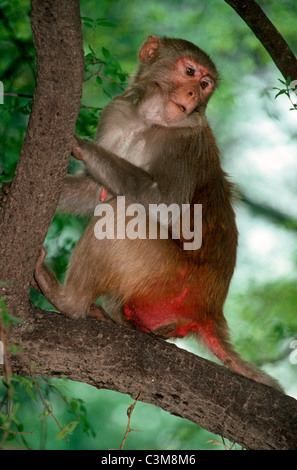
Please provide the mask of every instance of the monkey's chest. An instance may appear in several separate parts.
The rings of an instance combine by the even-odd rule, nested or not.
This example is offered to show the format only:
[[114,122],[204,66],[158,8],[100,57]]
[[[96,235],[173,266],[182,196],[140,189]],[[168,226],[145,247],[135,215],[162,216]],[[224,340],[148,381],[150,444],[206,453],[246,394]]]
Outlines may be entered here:
[[121,128],[115,128],[105,136],[100,142],[101,145],[113,153],[137,166],[145,169],[149,162],[151,157],[146,150],[145,127],[137,126],[124,126]]

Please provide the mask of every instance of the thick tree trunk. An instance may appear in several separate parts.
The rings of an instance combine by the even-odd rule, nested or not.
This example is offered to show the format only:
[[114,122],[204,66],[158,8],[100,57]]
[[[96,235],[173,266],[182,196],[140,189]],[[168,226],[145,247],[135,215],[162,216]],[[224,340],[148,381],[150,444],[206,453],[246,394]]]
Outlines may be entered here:
[[6,302],[12,312],[26,316],[29,305],[29,288],[36,260],[51,222],[59,197],[62,180],[67,170],[82,91],[84,67],[83,43],[78,0],[32,0],[31,20],[33,35],[37,56],[37,80],[34,96],[34,103],[16,172],[5,208],[1,211],[0,226],[0,264],[1,294],[6,296]]

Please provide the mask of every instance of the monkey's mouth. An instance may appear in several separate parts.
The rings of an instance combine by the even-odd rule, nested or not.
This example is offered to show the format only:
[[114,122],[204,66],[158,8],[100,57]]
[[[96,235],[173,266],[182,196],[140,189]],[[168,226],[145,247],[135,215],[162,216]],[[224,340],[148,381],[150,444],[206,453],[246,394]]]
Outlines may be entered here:
[[185,106],[175,102],[175,101],[172,100],[172,101],[180,110],[181,111],[183,112],[181,113],[186,113],[187,110]]

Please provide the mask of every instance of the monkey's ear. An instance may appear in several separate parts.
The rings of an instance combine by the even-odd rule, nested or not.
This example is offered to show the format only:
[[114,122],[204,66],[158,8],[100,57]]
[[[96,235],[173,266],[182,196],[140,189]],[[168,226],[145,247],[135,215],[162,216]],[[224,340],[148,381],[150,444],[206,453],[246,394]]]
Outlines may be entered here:
[[156,52],[160,45],[162,41],[162,39],[156,36],[154,36],[150,35],[142,47],[140,51],[139,56],[140,61],[144,63],[148,63],[152,61],[154,59]]

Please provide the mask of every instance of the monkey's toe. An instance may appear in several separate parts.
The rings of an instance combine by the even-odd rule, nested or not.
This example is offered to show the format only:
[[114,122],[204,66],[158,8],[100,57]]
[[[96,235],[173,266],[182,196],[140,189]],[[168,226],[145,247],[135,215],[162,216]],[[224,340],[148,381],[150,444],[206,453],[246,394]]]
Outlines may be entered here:
[[91,306],[88,315],[89,317],[97,319],[101,321],[107,322],[111,322],[111,320],[109,319],[104,311],[104,309],[98,305],[94,304],[92,305]]
[[153,334],[166,338],[169,335],[174,331],[175,331],[178,325],[177,324],[172,322],[173,323],[168,323],[161,326],[153,330]]

